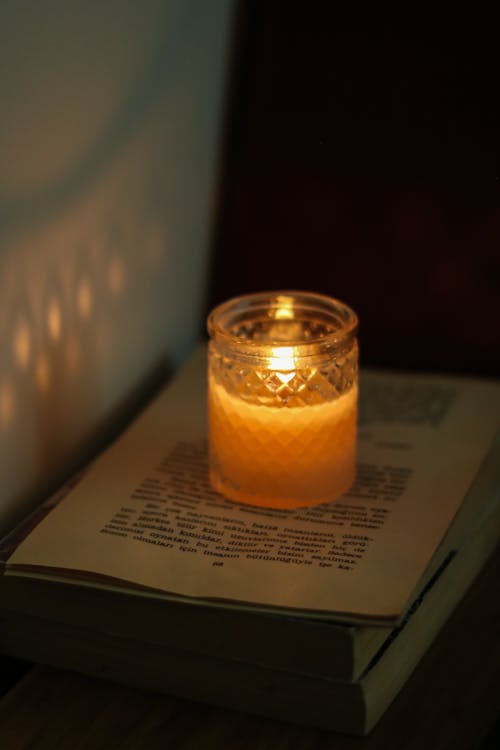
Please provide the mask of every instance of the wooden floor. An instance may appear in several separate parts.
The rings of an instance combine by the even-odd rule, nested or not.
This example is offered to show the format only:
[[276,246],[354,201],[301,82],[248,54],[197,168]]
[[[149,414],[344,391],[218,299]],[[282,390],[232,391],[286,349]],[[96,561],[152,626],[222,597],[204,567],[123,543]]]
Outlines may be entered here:
[[352,738],[325,731],[301,727],[115,685],[44,667],[35,667],[0,658],[0,686],[5,691],[0,699],[0,750],[147,750],[155,748],[174,748],[178,750],[211,750],[217,748],[236,750],[345,750],[355,748],[389,750],[498,750],[500,743],[500,556],[499,549],[466,596],[405,687],[371,734],[365,738]]

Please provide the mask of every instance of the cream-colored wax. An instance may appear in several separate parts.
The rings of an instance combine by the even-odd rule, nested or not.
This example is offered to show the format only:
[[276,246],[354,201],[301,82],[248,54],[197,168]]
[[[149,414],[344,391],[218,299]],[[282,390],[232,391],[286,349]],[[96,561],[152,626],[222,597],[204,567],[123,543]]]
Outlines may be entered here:
[[357,407],[357,388],[355,387],[335,400],[318,404],[289,407],[266,406],[246,401],[236,395],[230,394],[210,376],[209,381],[209,439],[211,455],[211,480],[216,489],[227,497],[245,503],[270,507],[289,508],[311,505],[336,499],[350,487],[354,479],[355,469]]

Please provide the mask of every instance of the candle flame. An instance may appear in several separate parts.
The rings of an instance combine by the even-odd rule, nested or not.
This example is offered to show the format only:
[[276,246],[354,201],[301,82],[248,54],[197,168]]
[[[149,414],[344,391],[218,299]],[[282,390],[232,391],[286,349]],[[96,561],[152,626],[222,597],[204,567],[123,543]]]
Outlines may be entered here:
[[281,320],[288,319],[293,319],[294,315],[293,308],[293,302],[291,298],[283,296],[279,296],[277,299],[279,306],[275,314],[275,319]]
[[[285,384],[292,380],[295,374],[296,365],[293,346],[280,346],[271,348],[272,355],[269,360],[269,368],[277,373],[279,379]],[[283,296],[279,296],[277,299],[279,306],[276,310],[275,315],[275,320],[280,321],[288,321],[293,320],[294,316],[293,300],[289,297]],[[272,330],[272,334],[277,338],[286,338],[290,335],[289,324],[277,322]]]
[[272,347],[272,355],[269,360],[269,368],[277,373],[280,380],[284,383],[288,383],[295,375],[295,359],[293,355],[293,347]]

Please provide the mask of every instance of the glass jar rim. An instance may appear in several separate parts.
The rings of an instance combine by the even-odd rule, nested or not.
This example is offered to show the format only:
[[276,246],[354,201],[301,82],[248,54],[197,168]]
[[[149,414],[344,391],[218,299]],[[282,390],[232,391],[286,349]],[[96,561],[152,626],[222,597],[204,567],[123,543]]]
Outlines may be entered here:
[[[257,352],[267,346],[291,346],[296,347],[306,354],[319,346],[323,349],[337,349],[346,345],[356,336],[358,325],[358,318],[355,312],[346,304],[336,298],[314,292],[290,290],[280,290],[246,294],[231,298],[215,307],[210,313],[207,319],[207,328],[210,338],[230,346],[241,345],[248,351]],[[268,337],[264,341],[260,340],[254,341],[244,336],[239,336],[232,332],[229,327],[237,315],[264,313],[271,320],[284,319],[275,313],[282,309],[289,310],[291,314],[286,317],[293,320],[293,313],[300,311],[305,315],[321,314],[327,317],[334,326],[330,332],[310,337],[307,341],[301,340]]]

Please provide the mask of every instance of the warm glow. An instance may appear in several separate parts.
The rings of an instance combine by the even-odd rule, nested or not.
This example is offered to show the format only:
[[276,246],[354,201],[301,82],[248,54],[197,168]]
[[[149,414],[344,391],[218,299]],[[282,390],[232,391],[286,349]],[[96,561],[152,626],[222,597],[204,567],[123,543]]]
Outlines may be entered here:
[[40,354],[37,359],[36,364],[35,371],[36,381],[39,388],[42,392],[46,391],[50,384],[50,366],[47,358],[44,354]]
[[61,312],[59,304],[56,299],[51,299],[47,309],[47,325],[51,339],[57,342],[60,338],[61,332]]
[[280,306],[277,310],[275,314],[275,318],[279,320],[288,319],[293,319],[294,315],[293,308],[293,302],[291,298],[283,296],[278,296],[277,300]]
[[29,328],[27,322],[22,318],[15,329],[13,343],[13,349],[16,362],[20,367],[24,369],[28,366],[31,352],[31,337]]
[[12,420],[14,413],[14,393],[11,385],[7,382],[3,382],[0,386],[0,423],[4,428],[8,427]]
[[122,259],[116,255],[110,262],[108,270],[108,282],[111,292],[118,295],[124,290],[124,265]]
[[228,392],[211,378],[209,388],[210,442],[213,466],[218,467],[211,475],[216,489],[224,495],[245,503],[286,508],[305,506],[335,499],[348,489],[354,478],[356,443],[356,417],[357,389],[353,388],[333,401],[293,408],[268,407],[248,402]]
[[[208,416],[210,481],[215,490],[230,499],[257,506],[283,508],[301,507],[336,500],[353,484],[355,469],[357,417],[357,383],[356,379],[357,343],[351,337],[349,320],[356,321],[355,314],[340,302],[309,293],[265,292],[233,299],[214,309],[207,320],[211,339],[208,374]],[[337,333],[345,348],[338,359],[336,351],[320,332],[329,330],[328,323]],[[338,308],[346,314],[345,331],[337,322]]]
[[293,347],[272,347],[272,355],[269,359],[269,369],[277,372],[277,375],[282,382],[285,383],[289,382],[295,375],[295,368],[296,366]]
[[[269,337],[275,341],[291,342],[289,341],[301,341],[303,333],[301,323],[295,319],[296,312],[294,306],[293,299],[285,296],[278,296],[277,299],[279,306],[274,313],[274,322],[271,326],[269,332]],[[295,367],[295,363],[292,360],[291,368]]]
[[90,314],[92,306],[92,294],[90,285],[87,279],[82,279],[78,285],[77,294],[77,307],[82,318],[87,319]]

